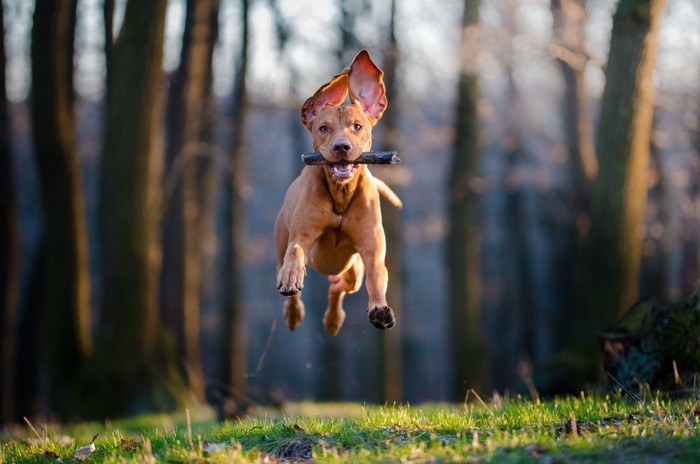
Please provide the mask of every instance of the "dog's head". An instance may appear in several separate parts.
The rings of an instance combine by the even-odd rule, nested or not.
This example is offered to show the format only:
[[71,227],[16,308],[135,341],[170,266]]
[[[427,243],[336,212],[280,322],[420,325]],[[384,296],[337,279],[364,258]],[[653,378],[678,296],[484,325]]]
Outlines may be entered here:
[[[330,164],[325,167],[337,183],[350,182],[358,168],[358,164],[352,164],[362,153],[371,149],[372,137],[371,131],[386,109],[387,102],[383,80],[383,73],[372,60],[367,50],[361,50],[356,56],[350,66],[322,87],[303,104],[301,111],[301,121],[312,134],[314,150],[319,152]],[[349,92],[350,103],[343,105]]]

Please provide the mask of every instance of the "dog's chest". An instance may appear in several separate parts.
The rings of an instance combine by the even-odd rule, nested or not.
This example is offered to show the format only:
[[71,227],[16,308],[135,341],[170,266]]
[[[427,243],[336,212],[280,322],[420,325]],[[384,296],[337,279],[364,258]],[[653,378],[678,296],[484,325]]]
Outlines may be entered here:
[[323,274],[332,275],[341,273],[347,266],[352,255],[358,251],[355,246],[348,236],[339,229],[331,228],[325,230],[317,240],[310,251],[308,264],[317,271]]

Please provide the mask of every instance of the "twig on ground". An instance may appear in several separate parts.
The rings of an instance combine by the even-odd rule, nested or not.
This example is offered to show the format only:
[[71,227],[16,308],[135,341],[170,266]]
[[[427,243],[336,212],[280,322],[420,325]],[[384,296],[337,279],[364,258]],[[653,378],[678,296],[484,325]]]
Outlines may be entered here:
[[482,406],[493,416],[495,415],[494,413],[489,407],[486,403],[473,388],[471,391],[475,396]]
[[25,421],[32,432],[36,435],[39,440],[45,441],[45,437],[44,439],[38,432],[30,421],[26,416],[23,416],[24,421]]
[[640,403],[644,403],[644,402],[640,397],[636,395],[628,389],[611,374],[610,372],[606,371],[606,373],[623,391],[634,399]]
[[189,407],[188,409],[187,407],[186,412],[187,431],[188,437],[188,442],[191,450],[194,450],[194,444],[192,438],[192,432],[191,415]]
[[273,319],[268,337],[266,342],[256,364],[256,370],[252,373],[246,374],[246,377],[253,377],[260,373],[264,366],[264,362],[268,351],[271,345],[275,331],[276,331],[277,320]]

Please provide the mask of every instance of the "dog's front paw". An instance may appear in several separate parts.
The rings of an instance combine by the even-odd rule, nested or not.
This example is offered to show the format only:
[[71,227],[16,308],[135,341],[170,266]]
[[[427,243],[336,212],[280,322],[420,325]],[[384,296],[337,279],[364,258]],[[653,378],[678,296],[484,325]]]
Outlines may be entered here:
[[376,327],[381,330],[385,330],[393,328],[396,322],[395,314],[391,308],[387,306],[383,307],[376,307],[368,309],[368,317],[370,322]]
[[278,290],[282,296],[292,296],[296,294],[302,289],[297,286],[287,285],[278,284]]
[[303,285],[305,272],[305,268],[302,266],[298,267],[294,265],[285,265],[280,270],[278,274],[278,283],[277,288],[280,293],[285,296],[291,296],[296,294],[303,289]]

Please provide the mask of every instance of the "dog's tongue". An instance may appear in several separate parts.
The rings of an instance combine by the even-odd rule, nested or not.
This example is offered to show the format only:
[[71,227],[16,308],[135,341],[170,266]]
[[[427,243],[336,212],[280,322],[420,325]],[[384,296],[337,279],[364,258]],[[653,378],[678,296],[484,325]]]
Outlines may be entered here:
[[354,164],[344,164],[342,165],[329,165],[330,172],[334,179],[339,180],[346,180],[351,179],[358,167],[358,165]]

